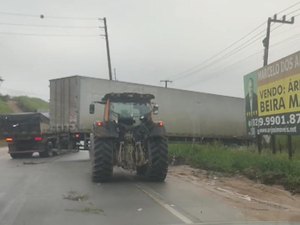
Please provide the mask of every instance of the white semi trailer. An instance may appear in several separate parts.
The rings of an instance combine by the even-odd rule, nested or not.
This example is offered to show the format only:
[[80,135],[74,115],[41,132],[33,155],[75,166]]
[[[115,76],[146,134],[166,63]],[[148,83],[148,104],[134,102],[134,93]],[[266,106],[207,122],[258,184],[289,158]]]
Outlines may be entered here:
[[[85,140],[85,146],[86,148],[93,123],[102,119],[103,110],[102,105],[96,104],[95,114],[89,114],[89,104],[95,101],[100,101],[105,94],[113,92],[132,92],[152,94],[156,97],[154,100],[159,106],[159,113],[156,119],[164,122],[169,140],[212,140],[216,139],[231,142],[235,142],[242,141],[247,139],[246,130],[244,99],[240,98],[175,89],[146,85],[95,78],[80,76],[67,77],[50,80],[50,131],[57,134],[63,139],[69,138],[73,141]],[[69,145],[74,147],[74,144]]]

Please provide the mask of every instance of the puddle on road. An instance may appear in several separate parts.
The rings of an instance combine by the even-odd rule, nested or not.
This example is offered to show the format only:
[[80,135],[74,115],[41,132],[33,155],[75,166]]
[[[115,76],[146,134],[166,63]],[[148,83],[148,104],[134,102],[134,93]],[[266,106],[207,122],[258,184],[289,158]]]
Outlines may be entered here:
[[26,165],[32,165],[43,164],[46,162],[42,161],[40,162],[28,161],[23,161],[23,164]]
[[82,194],[75,191],[69,191],[68,194],[63,196],[63,198],[68,200],[81,202],[84,201],[88,200],[89,196],[86,194]]
[[86,213],[91,214],[103,214],[104,212],[104,210],[99,208],[87,207],[83,207],[85,208],[79,208],[65,209],[65,211],[72,212]]
[[69,208],[65,209],[65,211],[72,212],[84,213],[91,214],[103,214],[104,212],[104,210],[100,208],[95,207],[93,203],[91,202],[86,202],[89,198],[90,197],[86,194],[79,193],[76,191],[69,191],[68,194],[64,195],[63,194],[63,199],[78,202],[82,205],[82,204],[86,206],[82,206],[79,208]]

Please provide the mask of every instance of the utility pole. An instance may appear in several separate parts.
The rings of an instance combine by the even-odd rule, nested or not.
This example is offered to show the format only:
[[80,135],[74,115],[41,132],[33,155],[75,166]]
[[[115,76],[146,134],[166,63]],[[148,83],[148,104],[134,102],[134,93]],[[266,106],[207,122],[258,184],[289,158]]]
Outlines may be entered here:
[[[270,40],[270,36],[271,22],[276,23],[289,24],[293,24],[294,22],[294,17],[291,17],[290,21],[286,20],[286,15],[283,16],[282,19],[277,19],[277,14],[276,14],[272,17],[274,18],[269,17],[267,23],[267,29],[266,36],[263,40],[264,51],[263,66],[267,66],[268,64],[269,46]],[[276,139],[275,135],[271,135],[271,148],[274,155],[276,152]],[[261,152],[261,147],[262,149],[261,142],[261,135],[257,135],[257,141],[258,151]],[[289,138],[291,137],[287,137]],[[287,139],[289,140],[291,139]],[[289,143],[291,143],[290,141]]]
[[165,84],[165,88],[169,87],[168,86],[168,83],[172,83],[172,81],[170,80],[160,80],[160,82],[164,82]]
[[286,15],[283,16],[282,19],[277,19],[277,14],[276,14],[272,17],[274,18],[269,17],[267,23],[267,30],[266,37],[262,40],[264,48],[265,46],[264,53],[264,61],[263,65],[265,66],[268,65],[268,57],[269,51],[270,35],[270,30],[272,21],[274,23],[291,24],[295,23],[294,22],[294,17],[292,17],[290,21],[287,21],[286,19]]
[[116,68],[114,68],[114,80],[117,80],[116,72]]
[[104,36],[106,41],[107,57],[108,63],[109,79],[110,80],[112,80],[112,74],[111,61],[110,56],[109,41],[108,37],[107,24],[106,17],[102,18],[99,18],[99,20],[103,20],[104,26],[105,27],[101,27],[99,28],[104,28],[104,29],[105,34],[103,35],[100,36]]

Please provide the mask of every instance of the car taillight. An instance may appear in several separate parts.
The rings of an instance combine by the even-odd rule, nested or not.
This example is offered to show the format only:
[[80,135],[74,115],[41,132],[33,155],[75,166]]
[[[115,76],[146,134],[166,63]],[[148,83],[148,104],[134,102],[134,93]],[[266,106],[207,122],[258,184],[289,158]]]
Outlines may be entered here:
[[98,121],[94,123],[96,124],[95,125],[99,127],[103,126],[103,122],[99,121]]
[[42,141],[44,139],[41,137],[35,137],[34,140],[38,142]]
[[9,142],[13,142],[13,138],[9,137],[4,139],[6,140],[5,141],[9,143]]
[[163,121],[159,121],[158,124],[159,127],[163,127],[164,126],[164,122]]

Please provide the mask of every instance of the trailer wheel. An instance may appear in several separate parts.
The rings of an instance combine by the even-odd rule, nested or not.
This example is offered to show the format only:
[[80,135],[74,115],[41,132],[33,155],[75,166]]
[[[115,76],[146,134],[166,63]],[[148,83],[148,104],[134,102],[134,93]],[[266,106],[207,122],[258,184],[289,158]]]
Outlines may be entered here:
[[10,155],[13,159],[28,158],[32,157],[32,153],[10,153]]
[[50,140],[49,143],[48,141],[45,147],[45,150],[44,151],[39,153],[41,157],[50,157],[54,156],[53,148],[53,144]]
[[10,153],[11,158],[16,159],[21,158],[21,154],[15,153]]
[[163,182],[165,179],[167,174],[168,168],[168,148],[167,139],[164,137],[155,137],[148,140],[148,160],[147,169],[145,173],[146,178],[152,181]]
[[111,139],[107,139],[99,138],[95,137],[94,140],[93,148],[91,152],[92,170],[92,178],[93,182],[104,182],[108,181],[111,177],[113,172],[113,140]]

